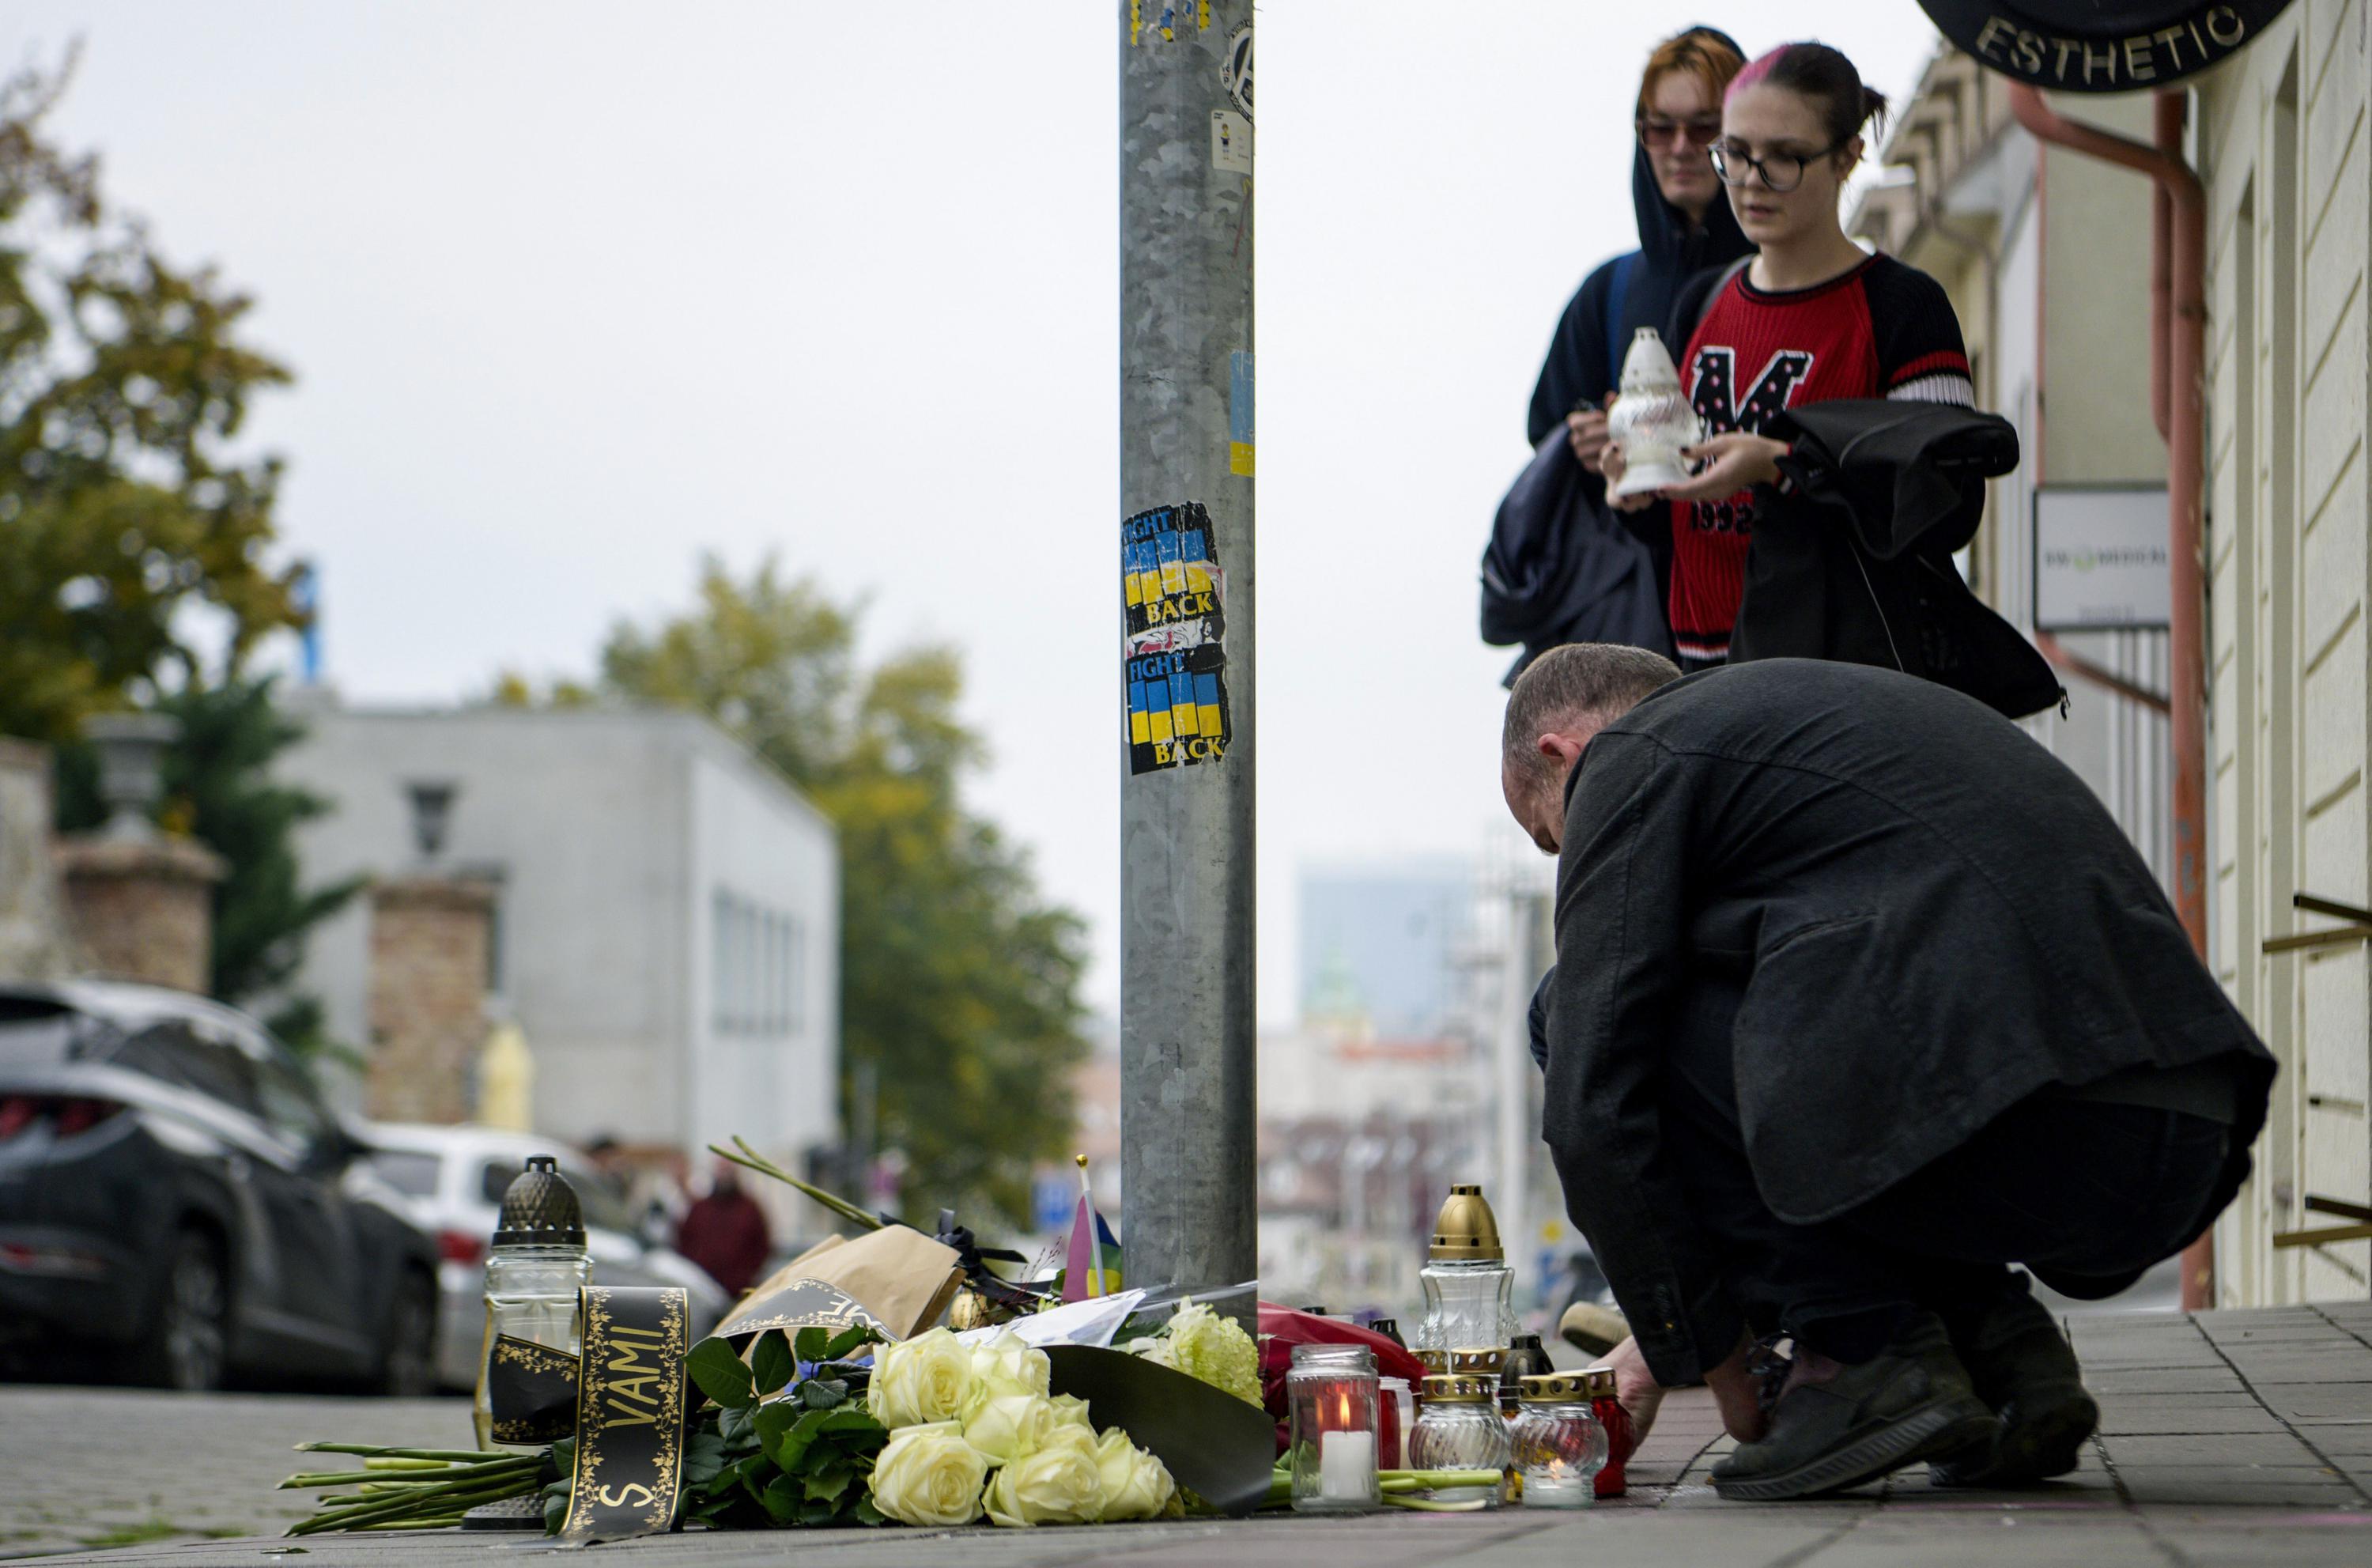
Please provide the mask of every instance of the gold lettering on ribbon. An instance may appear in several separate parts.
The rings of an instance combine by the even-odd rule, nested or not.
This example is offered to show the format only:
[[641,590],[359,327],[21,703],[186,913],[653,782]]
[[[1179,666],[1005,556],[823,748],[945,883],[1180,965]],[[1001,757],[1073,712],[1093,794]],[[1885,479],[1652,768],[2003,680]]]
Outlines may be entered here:
[[580,1293],[583,1353],[578,1392],[576,1458],[569,1506],[560,1536],[573,1545],[663,1531],[671,1526],[679,1493],[686,1400],[684,1374],[689,1296],[680,1287],[642,1288],[586,1286]]

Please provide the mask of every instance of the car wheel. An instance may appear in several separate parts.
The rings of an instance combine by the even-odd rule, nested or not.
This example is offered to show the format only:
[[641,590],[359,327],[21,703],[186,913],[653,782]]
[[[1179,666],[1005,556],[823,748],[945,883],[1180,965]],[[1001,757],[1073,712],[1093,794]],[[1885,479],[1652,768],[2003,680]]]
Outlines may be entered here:
[[209,1391],[222,1387],[229,1341],[230,1308],[228,1281],[218,1247],[208,1237],[194,1231],[181,1233],[175,1242],[157,1311],[142,1356],[143,1381],[182,1391]]
[[427,1398],[437,1391],[437,1369],[436,1356],[437,1296],[435,1285],[424,1275],[407,1272],[398,1288],[386,1328],[386,1350],[378,1381],[380,1391],[391,1397]]

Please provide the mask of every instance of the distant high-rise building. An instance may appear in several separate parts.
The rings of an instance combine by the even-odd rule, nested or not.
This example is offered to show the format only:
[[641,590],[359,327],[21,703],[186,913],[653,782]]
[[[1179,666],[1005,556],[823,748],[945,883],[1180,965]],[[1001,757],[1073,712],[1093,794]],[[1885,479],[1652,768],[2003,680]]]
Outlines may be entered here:
[[1301,874],[1299,922],[1300,1007],[1305,1019],[1343,1025],[1362,1024],[1378,1038],[1421,1039],[1440,1034],[1459,1005],[1454,967],[1456,945],[1465,933],[1474,870],[1461,860],[1444,858],[1308,867]]

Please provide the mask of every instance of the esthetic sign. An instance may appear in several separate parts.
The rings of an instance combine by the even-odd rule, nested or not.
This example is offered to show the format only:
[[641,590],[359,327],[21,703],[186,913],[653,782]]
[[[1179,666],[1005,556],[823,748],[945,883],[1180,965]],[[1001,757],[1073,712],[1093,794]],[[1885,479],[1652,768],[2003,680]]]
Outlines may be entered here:
[[2227,0],[2211,5],[2193,0],[1919,0],[1924,9],[1950,41],[1988,68],[2043,88],[2110,94],[2161,88],[2212,67],[2247,45],[2285,9],[2290,0]]

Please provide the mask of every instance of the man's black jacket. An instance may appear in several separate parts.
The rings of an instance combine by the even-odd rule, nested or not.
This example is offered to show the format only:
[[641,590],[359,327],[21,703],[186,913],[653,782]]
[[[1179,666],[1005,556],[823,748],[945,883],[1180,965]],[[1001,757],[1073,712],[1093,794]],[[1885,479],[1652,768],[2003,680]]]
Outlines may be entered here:
[[1544,1128],[1574,1221],[1589,1239],[1658,1381],[1687,1384],[1731,1351],[1743,1324],[1710,1243],[1692,1219],[1659,1134],[1659,1074],[1669,1039],[1683,1029],[1729,1032],[1747,1151],[1763,1198],[1781,1218],[1806,1225],[1841,1214],[1957,1146],[1989,1121],[2045,1085],[2080,1085],[2145,1063],[2174,1066],[2235,1054],[2244,1085],[2218,1208],[2244,1179],[2274,1063],[2196,957],[2150,871],[2087,786],[2027,734],[1972,699],[1925,680],[1853,664],[1778,658],[1708,671],[1667,685],[1593,738],[1569,778],[1554,914],[1559,962],[1548,984]]

